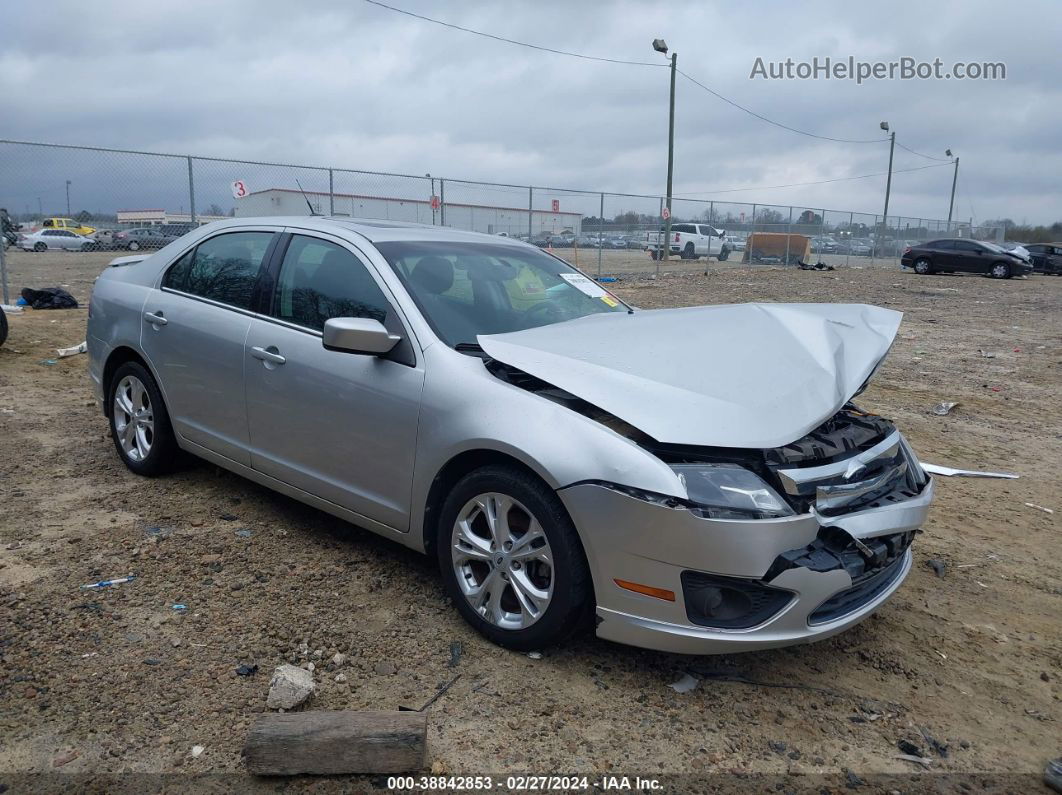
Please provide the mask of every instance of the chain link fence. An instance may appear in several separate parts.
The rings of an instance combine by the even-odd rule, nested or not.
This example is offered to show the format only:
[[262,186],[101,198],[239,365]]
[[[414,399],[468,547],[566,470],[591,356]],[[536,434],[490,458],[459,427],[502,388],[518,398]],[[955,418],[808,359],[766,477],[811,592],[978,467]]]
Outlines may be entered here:
[[672,235],[687,229],[709,232],[708,239],[663,261],[654,257],[662,232],[665,201],[661,196],[599,192],[353,170],[334,167],[287,164],[0,140],[0,204],[23,231],[55,226],[91,234],[101,248],[129,248],[128,230],[148,228],[178,235],[197,225],[230,217],[322,214],[435,225],[523,239],[550,249],[586,271],[601,276],[625,273],[704,270],[708,267],[747,267],[821,263],[834,266],[897,266],[904,248],[936,238],[954,236],[1001,242],[1003,229],[976,227],[967,222],[875,215],[799,205],[785,206],[680,198],[673,198],[671,213]]

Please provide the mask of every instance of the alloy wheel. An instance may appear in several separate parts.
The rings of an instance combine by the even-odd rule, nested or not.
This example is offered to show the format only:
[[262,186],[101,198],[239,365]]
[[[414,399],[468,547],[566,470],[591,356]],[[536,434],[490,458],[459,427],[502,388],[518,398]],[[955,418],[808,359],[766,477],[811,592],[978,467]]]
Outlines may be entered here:
[[492,492],[479,495],[468,501],[458,514],[451,533],[451,559],[458,586],[471,608],[493,626],[509,630],[525,629],[539,620],[549,607],[553,595],[554,579],[553,553],[541,524],[524,505],[505,494]]
[[929,273],[929,262],[924,259],[919,259],[915,264],[915,271],[921,275],[925,275]]
[[998,263],[993,266],[991,273],[993,277],[999,279],[1006,278],[1009,274],[1009,270],[1008,266],[1002,263]]
[[154,435],[154,418],[149,394],[143,383],[136,376],[126,375],[119,384],[114,393],[113,411],[114,415],[114,427],[123,452],[131,461],[143,461],[150,453]]

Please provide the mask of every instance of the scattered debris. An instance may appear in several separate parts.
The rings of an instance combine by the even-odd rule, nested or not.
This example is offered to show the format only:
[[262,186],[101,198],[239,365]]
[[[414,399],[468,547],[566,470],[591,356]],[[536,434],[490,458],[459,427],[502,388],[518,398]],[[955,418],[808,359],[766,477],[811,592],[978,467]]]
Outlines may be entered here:
[[689,692],[696,688],[701,681],[688,673],[684,673],[678,680],[670,684],[669,687],[681,694]]
[[171,606],[171,609],[178,611],[182,611],[187,610],[187,605],[180,603],[176,603]]
[[204,746],[200,745],[194,745],[191,749],[191,757],[195,758],[199,757],[205,750]]
[[334,654],[330,661],[333,666],[337,668],[345,664],[347,657],[346,655],[338,652]]
[[67,291],[57,287],[36,289],[28,288],[22,288],[20,297],[25,300],[26,304],[34,309],[78,309],[78,303]]
[[1025,505],[1027,507],[1033,508],[1049,514],[1053,514],[1055,510],[1040,505],[1029,502],[1026,502]]
[[949,414],[953,408],[954,408],[960,404],[956,401],[948,401],[939,403],[932,409],[932,413],[939,416],[945,416]]
[[234,521],[238,518],[236,515],[226,512],[218,514],[218,519],[225,521]]
[[1018,474],[1003,472],[996,472],[972,470],[958,469],[924,462],[920,462],[921,467],[927,472],[932,474],[944,476],[956,476],[990,478],[1015,479],[1019,478]]
[[463,651],[463,646],[459,641],[455,641],[450,644],[450,656],[449,667],[453,668],[459,664]]
[[271,709],[292,709],[302,704],[314,694],[315,687],[312,673],[287,663],[276,667],[270,682],[270,688],[267,700],[267,706]]
[[769,748],[776,753],[780,754],[785,753],[787,749],[787,745],[785,742],[772,740],[768,742]]
[[82,590],[99,589],[129,582],[135,579],[135,575],[130,574],[125,577],[107,580],[103,580],[98,582],[79,586]]
[[986,351],[982,349],[979,349],[979,353],[982,358],[990,359],[995,358],[996,354],[991,352]]
[[927,560],[926,563],[934,572],[938,578],[943,577],[947,566],[947,564],[942,560],[934,558]]
[[174,530],[173,526],[146,526],[143,530],[144,535],[154,538],[166,538],[173,534]]
[[930,767],[933,761],[919,756],[907,754],[897,754],[894,758],[918,764],[924,767]]
[[929,733],[926,728],[920,726],[919,730],[929,747],[942,758],[948,758],[948,745],[939,741]]
[[52,765],[53,768],[60,767],[67,764],[80,756],[80,752],[75,749],[68,749],[58,754],[53,758]]
[[343,673],[339,673],[334,677],[334,681],[341,684],[348,682],[348,677]]
[[259,666],[256,664],[241,664],[235,669],[235,673],[239,676],[244,677],[248,677],[254,675],[259,670]]
[[38,363],[45,366],[52,366],[58,363],[56,359],[44,359]]
[[416,709],[400,705],[399,710],[405,712],[423,712],[440,698],[461,678],[461,674],[456,674],[451,680],[440,686],[434,696],[419,708]]
[[248,538],[252,537],[253,533],[250,529],[243,528],[235,531],[235,535],[239,537]]
[[87,351],[87,341],[83,341],[77,345],[70,347],[57,349],[57,358],[64,358],[88,352]]
[[163,662],[157,658],[148,658],[143,661],[145,665],[155,666],[159,665]]
[[897,743],[897,748],[904,754],[920,757],[923,756],[921,749],[917,745],[910,741],[905,739],[900,739]]
[[529,658],[534,660],[538,660],[542,659],[542,653],[538,651],[533,651],[526,654]]
[[300,713],[266,715],[259,718],[249,731],[243,750],[248,770],[255,775],[282,775],[393,774],[421,770],[425,766],[427,714],[420,712],[346,711],[316,711]]

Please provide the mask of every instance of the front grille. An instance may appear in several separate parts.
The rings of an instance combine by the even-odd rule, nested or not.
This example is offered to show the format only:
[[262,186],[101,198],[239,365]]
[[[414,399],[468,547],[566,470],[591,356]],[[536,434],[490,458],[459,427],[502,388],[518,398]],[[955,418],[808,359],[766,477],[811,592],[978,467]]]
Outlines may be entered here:
[[823,624],[839,619],[858,610],[875,599],[887,590],[895,582],[902,572],[905,556],[901,555],[890,564],[881,569],[869,571],[853,581],[853,585],[831,597],[810,614],[808,620],[809,625]]

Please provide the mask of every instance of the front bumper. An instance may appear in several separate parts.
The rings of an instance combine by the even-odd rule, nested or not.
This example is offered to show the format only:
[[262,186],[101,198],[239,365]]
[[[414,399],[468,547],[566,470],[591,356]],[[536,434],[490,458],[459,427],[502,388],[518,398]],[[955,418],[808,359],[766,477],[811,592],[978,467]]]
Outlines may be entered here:
[[[935,486],[931,478],[916,497],[884,506],[828,518],[814,513],[776,519],[742,521],[705,519],[689,511],[643,500],[599,484],[578,484],[558,491],[581,535],[590,564],[595,587],[599,637],[631,645],[676,653],[709,654],[756,650],[810,642],[834,635],[868,617],[901,585],[911,567],[911,549],[905,549],[895,562],[888,581],[823,622],[812,615],[827,601],[854,587],[852,578],[846,570],[817,571],[797,566],[764,580],[781,554],[813,544],[824,527],[839,528],[855,539],[869,539],[918,529],[925,519]],[[691,571],[747,579],[791,592],[794,596],[782,609],[754,627],[738,629],[709,628],[690,622],[683,596],[682,573]],[[616,579],[673,591],[673,603],[618,587]]]

